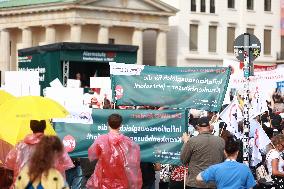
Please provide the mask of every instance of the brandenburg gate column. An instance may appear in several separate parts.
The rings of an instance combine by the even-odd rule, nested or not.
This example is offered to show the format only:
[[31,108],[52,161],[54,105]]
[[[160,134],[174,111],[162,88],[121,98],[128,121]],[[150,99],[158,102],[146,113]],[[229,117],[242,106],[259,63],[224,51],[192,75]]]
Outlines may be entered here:
[[32,47],[32,31],[30,27],[24,27],[20,28],[22,31],[22,48],[25,48]]
[[156,66],[167,66],[167,35],[166,30],[159,30],[157,31],[156,46]]
[[109,40],[109,27],[111,26],[107,25],[100,25],[100,27],[98,31],[98,41],[96,42],[103,44],[108,44]]
[[47,44],[51,44],[56,42],[56,32],[55,27],[51,25],[48,25],[44,27],[46,28],[45,35],[45,43]]
[[133,34],[132,37],[132,45],[135,45],[139,47],[137,54],[137,64],[142,65],[143,63],[143,29],[141,28],[134,28]]
[[10,34],[8,30],[6,29],[1,29],[0,31],[1,35],[0,40],[0,70],[2,71],[2,75],[1,80],[3,83],[3,76],[5,71],[9,71],[10,69]]
[[82,28],[83,27],[79,24],[71,24],[70,27],[71,27],[70,32],[70,40],[73,42],[81,42]]

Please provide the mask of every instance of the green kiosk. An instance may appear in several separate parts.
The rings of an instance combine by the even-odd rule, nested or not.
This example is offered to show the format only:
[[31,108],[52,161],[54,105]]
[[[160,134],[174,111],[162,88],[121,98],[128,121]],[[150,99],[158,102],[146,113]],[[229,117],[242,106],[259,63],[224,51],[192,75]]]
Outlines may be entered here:
[[49,83],[57,78],[61,81],[65,87],[67,83],[67,79],[75,79],[75,75],[80,72],[81,78],[86,81],[86,86],[89,86],[89,77],[108,77],[110,74],[109,62],[113,62],[131,64],[135,64],[137,60],[137,54],[138,46],[105,44],[81,43],[61,42],[63,43],[58,43],[22,49],[18,51],[18,61],[19,71],[39,71],[40,75],[40,79],[41,91],[45,88],[50,86]]

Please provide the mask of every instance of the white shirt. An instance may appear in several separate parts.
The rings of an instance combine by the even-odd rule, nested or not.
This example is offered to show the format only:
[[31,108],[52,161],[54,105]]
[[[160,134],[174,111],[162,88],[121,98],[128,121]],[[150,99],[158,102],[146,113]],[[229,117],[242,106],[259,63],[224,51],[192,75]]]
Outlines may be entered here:
[[283,171],[284,165],[284,161],[280,155],[280,154],[277,150],[273,149],[271,149],[267,154],[266,156],[267,168],[270,175],[272,174],[272,160],[274,159],[278,159],[279,161],[278,166],[278,170],[283,173],[284,173],[284,169]]

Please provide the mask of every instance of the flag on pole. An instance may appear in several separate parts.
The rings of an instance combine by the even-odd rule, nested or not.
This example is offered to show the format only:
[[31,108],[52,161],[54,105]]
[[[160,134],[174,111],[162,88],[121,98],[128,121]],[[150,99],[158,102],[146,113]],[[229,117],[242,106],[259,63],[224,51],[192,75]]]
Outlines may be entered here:
[[259,115],[260,115],[266,111],[268,111],[267,103],[259,88],[260,87],[256,87],[256,89],[254,93],[253,94],[251,104],[250,115],[250,119],[252,119]]
[[239,139],[242,137],[242,133],[238,131],[238,122],[242,120],[242,113],[240,108],[239,105],[237,98],[234,98],[232,102],[220,113],[220,117],[227,125],[226,129]]
[[250,136],[254,137],[250,140],[250,145],[252,148],[252,152],[251,165],[254,166],[255,166],[262,161],[262,157],[260,151],[265,149],[267,145],[271,143],[271,141],[261,126],[259,122],[258,123],[255,119],[251,119],[250,122]]

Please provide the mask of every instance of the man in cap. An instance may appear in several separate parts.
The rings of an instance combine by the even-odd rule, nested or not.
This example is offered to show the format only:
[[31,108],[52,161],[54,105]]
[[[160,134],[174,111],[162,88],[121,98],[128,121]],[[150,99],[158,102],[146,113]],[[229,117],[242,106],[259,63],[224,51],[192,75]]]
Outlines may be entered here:
[[190,138],[188,134],[186,133],[183,134],[182,139],[184,143],[182,147],[181,154],[181,161],[185,164],[189,164],[189,173],[186,182],[186,189],[199,189],[212,188],[216,188],[215,183],[208,183],[208,184],[196,182],[196,177],[199,173],[207,168],[211,165],[219,163],[224,161],[224,153],[225,141],[220,137],[212,135],[210,131],[210,126],[209,121],[210,121],[208,117],[201,117],[197,122],[197,128],[199,133],[197,136]]

